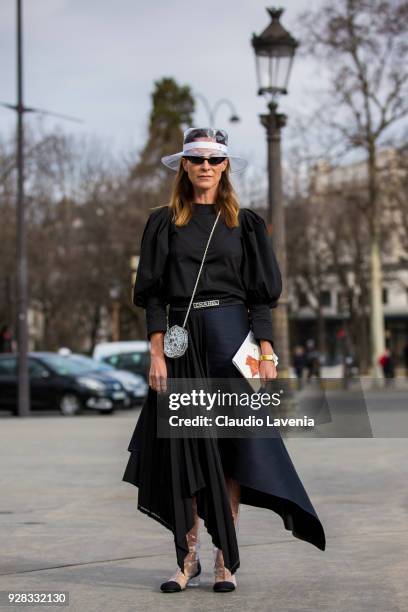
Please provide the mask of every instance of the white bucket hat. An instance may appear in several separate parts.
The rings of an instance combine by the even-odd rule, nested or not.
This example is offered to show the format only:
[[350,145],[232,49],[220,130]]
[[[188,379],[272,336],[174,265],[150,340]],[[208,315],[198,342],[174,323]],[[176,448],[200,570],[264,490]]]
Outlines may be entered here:
[[225,130],[212,128],[189,128],[184,132],[183,151],[170,155],[161,158],[162,163],[167,167],[176,171],[179,169],[180,159],[186,156],[192,156],[199,157],[203,156],[214,157],[225,157],[229,159],[231,172],[238,173],[243,171],[248,164],[247,160],[237,156],[230,155],[228,151],[228,135]]

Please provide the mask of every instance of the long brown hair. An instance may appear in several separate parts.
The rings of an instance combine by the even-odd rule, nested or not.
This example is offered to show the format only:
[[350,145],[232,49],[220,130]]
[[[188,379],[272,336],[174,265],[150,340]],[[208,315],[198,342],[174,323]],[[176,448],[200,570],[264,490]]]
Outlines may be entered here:
[[[188,173],[184,170],[182,162],[180,159],[180,165],[174,181],[169,204],[169,208],[173,211],[172,220],[176,226],[184,226],[190,221],[192,214],[192,205],[194,198],[194,192],[192,183],[188,177]],[[218,186],[216,201],[214,204],[216,212],[221,211],[220,218],[224,219],[226,225],[231,228],[239,226],[238,216],[239,208],[239,203],[230,179],[230,165],[228,160],[227,168],[222,173]]]

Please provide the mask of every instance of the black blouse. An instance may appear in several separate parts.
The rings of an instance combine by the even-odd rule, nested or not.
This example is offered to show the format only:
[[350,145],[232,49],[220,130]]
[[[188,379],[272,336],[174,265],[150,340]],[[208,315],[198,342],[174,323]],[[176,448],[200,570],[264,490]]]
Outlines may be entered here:
[[[269,340],[273,345],[271,309],[276,307],[282,288],[281,275],[263,219],[251,209],[241,208],[239,212],[240,227],[228,228],[220,216],[214,231],[201,274],[194,301],[231,297],[242,299],[246,304],[249,312],[252,329],[257,340]],[[167,331],[166,304],[189,303],[210,232],[216,217],[215,205],[193,203],[193,217],[185,227],[177,227],[171,220],[171,211],[167,205],[150,214],[142,236],[140,256],[133,296],[133,303],[146,309],[147,338],[155,331]]]

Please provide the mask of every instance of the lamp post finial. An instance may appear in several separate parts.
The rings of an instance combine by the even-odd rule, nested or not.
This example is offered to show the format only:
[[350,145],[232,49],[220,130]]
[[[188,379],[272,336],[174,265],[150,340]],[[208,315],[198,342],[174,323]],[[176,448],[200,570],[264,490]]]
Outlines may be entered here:
[[285,9],[284,8],[280,8],[270,7],[271,8],[267,8],[267,10],[272,20],[279,20]]

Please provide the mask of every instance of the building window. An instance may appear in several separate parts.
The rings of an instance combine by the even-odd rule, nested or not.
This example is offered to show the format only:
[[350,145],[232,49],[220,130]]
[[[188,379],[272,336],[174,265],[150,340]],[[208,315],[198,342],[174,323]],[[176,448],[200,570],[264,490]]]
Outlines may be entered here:
[[388,302],[388,290],[387,288],[383,288],[382,291],[382,300],[383,304],[387,304]]
[[308,302],[306,294],[304,292],[300,292],[298,296],[298,300],[299,308],[303,308],[309,306],[309,302]]
[[324,290],[320,292],[320,305],[324,307],[330,307],[331,305],[331,292],[328,290]]

